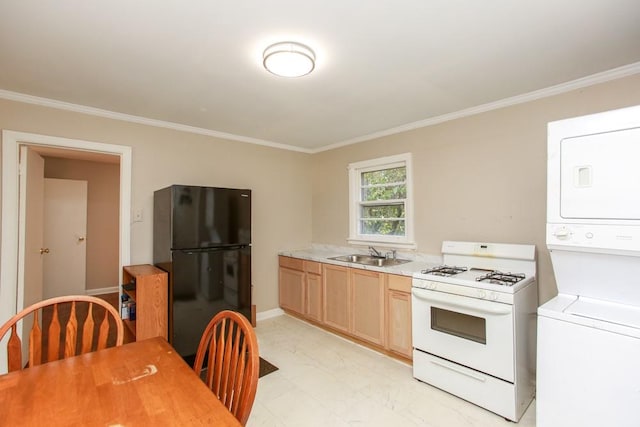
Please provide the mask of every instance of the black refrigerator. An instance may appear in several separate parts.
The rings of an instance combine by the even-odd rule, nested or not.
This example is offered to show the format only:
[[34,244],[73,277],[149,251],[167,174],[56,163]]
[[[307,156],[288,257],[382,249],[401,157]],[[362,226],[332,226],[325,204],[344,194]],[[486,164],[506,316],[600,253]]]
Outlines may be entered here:
[[207,324],[217,312],[227,309],[238,311],[251,320],[251,190],[174,185],[154,192],[154,219],[153,228],[154,264],[169,273],[169,340],[178,353],[189,362],[193,360],[202,334]]

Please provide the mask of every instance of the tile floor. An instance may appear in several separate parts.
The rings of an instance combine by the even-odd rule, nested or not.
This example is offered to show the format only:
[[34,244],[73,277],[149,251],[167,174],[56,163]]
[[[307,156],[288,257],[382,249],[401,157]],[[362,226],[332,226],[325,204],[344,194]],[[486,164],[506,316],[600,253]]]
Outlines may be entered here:
[[261,355],[280,369],[260,379],[256,398],[247,427],[300,427],[313,426],[332,427],[354,426],[415,427],[510,426],[535,427],[535,400],[517,425],[501,417],[442,391],[413,379],[410,366],[335,336],[287,315],[259,322],[256,329]]

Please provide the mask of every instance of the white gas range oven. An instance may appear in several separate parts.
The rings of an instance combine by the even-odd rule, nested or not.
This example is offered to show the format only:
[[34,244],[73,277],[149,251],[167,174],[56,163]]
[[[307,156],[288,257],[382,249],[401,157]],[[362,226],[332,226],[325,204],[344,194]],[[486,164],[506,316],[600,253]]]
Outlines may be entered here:
[[442,247],[444,265],[413,274],[412,303],[413,375],[416,379],[437,387],[514,421],[518,421],[535,395],[536,311],[538,304],[536,274],[535,245],[523,245],[444,241]]

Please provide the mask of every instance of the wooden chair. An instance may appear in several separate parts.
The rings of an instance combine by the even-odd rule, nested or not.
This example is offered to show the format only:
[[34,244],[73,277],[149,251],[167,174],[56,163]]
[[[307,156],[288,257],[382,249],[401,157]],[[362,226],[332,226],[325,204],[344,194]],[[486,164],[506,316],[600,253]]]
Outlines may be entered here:
[[[255,332],[246,317],[239,313],[226,310],[215,315],[206,328],[199,344],[194,364],[194,370],[205,382],[218,398],[244,426],[247,421],[256,395],[259,371],[259,361],[258,344]],[[205,357],[207,362],[204,367]]]
[[[18,321],[32,321],[28,337],[29,346],[27,367],[33,366],[109,347],[123,345],[124,327],[118,312],[111,304],[97,297],[75,295],[52,298],[34,304],[22,310],[0,327],[0,341],[11,329],[11,334],[7,344],[8,364],[8,372],[19,370],[24,367],[22,359],[22,342],[16,331]],[[94,317],[98,317],[100,323],[96,324]],[[22,333],[25,338],[27,333],[26,328]],[[44,335],[42,329],[48,329]],[[65,340],[61,349],[61,340]],[[42,354],[44,348],[47,354]],[[82,334],[77,333],[81,328]],[[113,333],[115,327],[115,338]]]

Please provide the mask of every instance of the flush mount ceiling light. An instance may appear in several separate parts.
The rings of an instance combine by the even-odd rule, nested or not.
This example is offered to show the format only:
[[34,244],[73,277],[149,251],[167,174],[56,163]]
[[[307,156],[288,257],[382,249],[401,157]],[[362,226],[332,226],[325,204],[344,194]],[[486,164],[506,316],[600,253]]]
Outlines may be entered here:
[[284,77],[300,77],[308,74],[315,68],[315,55],[312,49],[302,44],[294,42],[282,42],[273,44],[266,48],[263,54],[263,66],[270,72],[276,75]]

